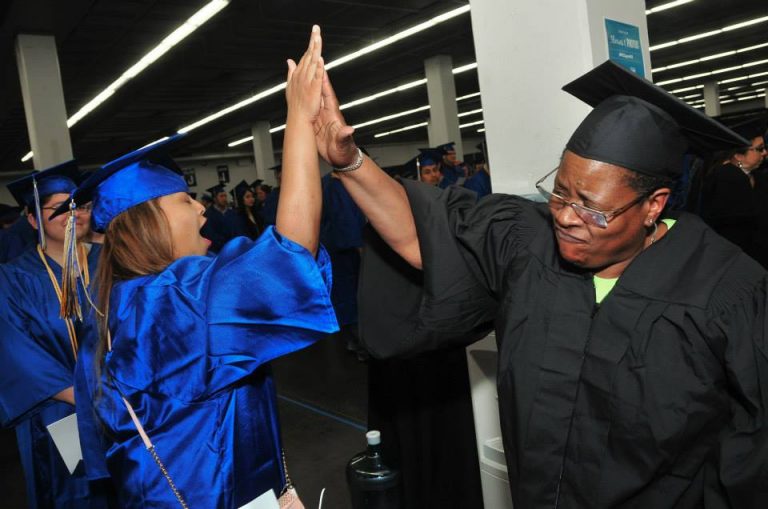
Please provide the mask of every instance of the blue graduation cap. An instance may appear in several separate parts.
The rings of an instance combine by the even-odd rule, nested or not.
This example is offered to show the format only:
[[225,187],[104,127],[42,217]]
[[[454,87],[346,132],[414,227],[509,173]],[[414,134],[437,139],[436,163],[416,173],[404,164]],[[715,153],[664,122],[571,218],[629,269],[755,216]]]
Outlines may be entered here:
[[80,181],[81,176],[79,168],[73,159],[38,172],[33,172],[7,184],[7,188],[20,206],[27,208],[28,212],[35,214],[38,226],[38,240],[42,249],[46,248],[45,243],[44,228],[42,219],[41,198],[52,194],[63,193],[69,194],[75,189]]
[[[179,192],[188,192],[188,187],[180,171],[164,151],[169,145],[184,135],[178,134],[163,140],[149,145],[109,162],[96,171],[71,194],[71,200],[76,203],[84,203],[93,202],[92,215],[92,226],[95,231],[103,232],[111,221],[119,214],[132,207],[152,199]],[[70,208],[70,204],[62,204],[51,217],[61,214]]]
[[455,142],[449,142],[444,144],[443,144],[436,147],[436,149],[440,151],[441,155],[447,154],[447,153],[451,152],[455,152]]
[[436,165],[442,162],[442,157],[443,153],[440,148],[419,148],[420,155],[418,157],[418,162],[421,166],[425,166]]
[[42,197],[58,193],[71,193],[77,186],[82,175],[74,159],[43,170],[32,172],[7,184],[7,188],[20,206],[26,207],[31,211],[35,205],[35,190],[38,197]]
[[205,190],[213,197],[214,197],[218,194],[223,193],[221,192],[226,192],[226,189],[224,184],[217,184]]

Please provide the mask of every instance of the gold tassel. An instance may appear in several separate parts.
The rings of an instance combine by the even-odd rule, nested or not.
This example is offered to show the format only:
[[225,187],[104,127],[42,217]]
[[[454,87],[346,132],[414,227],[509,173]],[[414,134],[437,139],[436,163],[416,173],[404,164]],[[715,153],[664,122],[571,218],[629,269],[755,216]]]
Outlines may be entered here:
[[61,302],[60,317],[71,319],[75,317],[82,322],[82,311],[77,290],[78,282],[80,275],[80,268],[78,259],[76,221],[76,206],[73,199],[70,203],[70,210],[65,232],[64,255],[62,271],[61,294]]

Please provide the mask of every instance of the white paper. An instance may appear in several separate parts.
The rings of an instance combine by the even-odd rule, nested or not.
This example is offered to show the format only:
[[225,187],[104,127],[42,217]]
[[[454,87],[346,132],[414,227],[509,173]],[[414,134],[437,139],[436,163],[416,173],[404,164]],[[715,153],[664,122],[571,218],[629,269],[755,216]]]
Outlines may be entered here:
[[276,497],[272,489],[267,491],[255,499],[245,505],[240,507],[239,509],[279,509],[279,505]]
[[82,452],[80,444],[79,434],[76,414],[74,413],[66,417],[47,426],[47,428],[66,466],[71,474],[73,473],[78,464],[82,459]]

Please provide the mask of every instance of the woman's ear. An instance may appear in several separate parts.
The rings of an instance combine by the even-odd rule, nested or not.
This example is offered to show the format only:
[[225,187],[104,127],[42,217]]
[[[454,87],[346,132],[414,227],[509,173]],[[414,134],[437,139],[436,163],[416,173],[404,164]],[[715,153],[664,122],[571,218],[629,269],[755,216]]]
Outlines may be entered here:
[[653,221],[657,220],[662,213],[668,202],[671,192],[670,188],[660,188],[653,192],[648,198],[649,208],[649,215]]

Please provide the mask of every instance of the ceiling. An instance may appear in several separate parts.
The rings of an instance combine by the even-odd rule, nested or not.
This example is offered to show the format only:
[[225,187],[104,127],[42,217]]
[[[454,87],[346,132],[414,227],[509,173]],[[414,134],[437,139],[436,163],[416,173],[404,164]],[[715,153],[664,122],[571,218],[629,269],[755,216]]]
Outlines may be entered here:
[[[83,165],[98,163],[167,135],[195,121],[284,81],[286,57],[300,57],[312,23],[320,24],[323,30],[326,62],[467,3],[460,0],[233,0],[225,9],[124,86],[98,108],[71,128],[73,151]],[[208,1],[201,0],[5,0],[0,7],[0,173],[33,167],[19,159],[30,150],[14,50],[14,36],[19,33],[54,34],[57,42],[67,112],[72,115]],[[475,62],[470,15],[464,14],[330,71],[342,103],[423,78],[423,60],[438,54],[450,54],[455,67]],[[766,0],[694,0],[686,5],[648,15],[650,47],[768,15]],[[273,127],[284,123],[285,106],[282,93],[276,93],[192,131],[174,152],[178,155],[219,154],[234,150],[226,144],[250,134],[250,125],[257,120],[268,120]],[[652,51],[652,65],[654,69],[768,42],[768,21]],[[755,49],[653,73],[654,81],[661,82],[765,60],[746,69],[735,69],[709,77],[692,78],[665,86],[669,91],[699,85],[708,79],[724,80],[768,71],[768,45]],[[428,104],[426,86],[419,86],[344,111],[349,123],[355,124]],[[725,99],[724,110],[760,106],[765,99],[735,100],[755,94],[748,91],[765,87],[766,76],[733,82],[721,88],[740,86]],[[359,129],[355,137],[363,144],[374,143],[374,134],[427,120],[428,111],[424,111]],[[475,69],[455,75],[458,97],[479,91]],[[388,142],[416,141],[426,137],[422,128],[377,139]],[[459,113],[481,108],[479,96],[459,102]],[[701,88],[678,93],[694,102]],[[650,0],[645,5],[650,9],[671,0]],[[482,119],[481,113],[461,118],[464,123]],[[282,145],[281,133],[274,134],[275,147]],[[240,151],[251,150],[248,144],[239,147]]]

